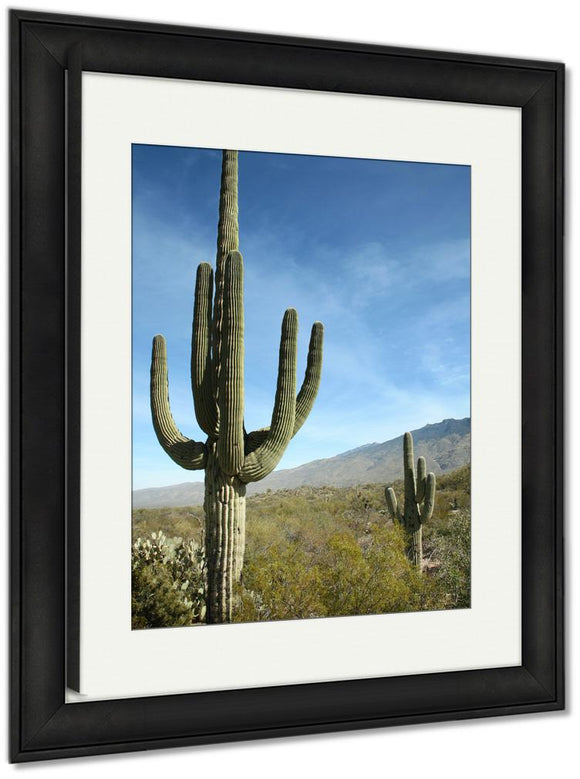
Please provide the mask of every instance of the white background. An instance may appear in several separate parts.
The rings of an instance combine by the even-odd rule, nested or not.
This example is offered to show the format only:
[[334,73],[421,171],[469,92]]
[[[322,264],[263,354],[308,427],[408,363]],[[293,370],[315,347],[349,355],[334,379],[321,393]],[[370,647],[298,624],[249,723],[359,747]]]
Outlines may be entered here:
[[[95,697],[210,690],[342,679],[520,664],[520,363],[514,357],[520,349],[520,181],[521,115],[519,109],[249,87],[89,73],[83,76],[82,354],[91,356],[82,364],[80,692]],[[222,626],[218,629],[132,631],[130,627],[131,397],[131,264],[130,266],[131,142],[270,150],[335,156],[422,160],[471,165],[472,399],[472,605],[468,610]],[[226,105],[240,123],[215,122],[215,105]],[[237,663],[224,665],[223,659],[235,643]],[[487,487],[501,483],[501,499]],[[495,457],[498,439],[503,441],[501,458]],[[307,124],[288,119],[309,116]],[[493,320],[481,314],[493,311]]]
[[[101,775],[105,770],[112,778],[131,770],[147,773],[188,771],[218,777],[315,776],[390,775],[404,772],[406,777],[486,777],[491,773],[501,778],[516,773],[532,779],[548,775],[573,776],[578,767],[576,749],[580,720],[575,709],[578,688],[571,648],[576,646],[577,627],[568,608],[568,712],[353,733],[87,759],[16,768],[3,765],[0,769]],[[384,44],[558,60],[568,64],[568,123],[567,134],[568,182],[579,173],[572,142],[575,113],[574,71],[579,58],[571,1],[557,0],[550,3],[509,3],[504,0],[468,4],[455,0],[409,2],[405,5],[360,0],[341,9],[336,3],[295,0],[292,4],[247,0],[198,4],[177,1],[129,3],[124,0],[93,2],[35,2],[18,6],[59,12],[96,14],[163,22],[362,41]],[[573,255],[572,192],[568,184],[568,325],[568,396],[578,395],[577,345],[574,338],[579,326],[577,304],[573,312],[572,297],[580,294],[578,274],[571,261]],[[568,542],[568,604],[577,596],[577,576],[572,568],[572,549],[578,534],[571,520]],[[579,439],[578,416],[571,408],[568,415],[569,441]],[[577,461],[570,445],[568,471],[572,475]],[[7,208],[1,209],[7,226]]]

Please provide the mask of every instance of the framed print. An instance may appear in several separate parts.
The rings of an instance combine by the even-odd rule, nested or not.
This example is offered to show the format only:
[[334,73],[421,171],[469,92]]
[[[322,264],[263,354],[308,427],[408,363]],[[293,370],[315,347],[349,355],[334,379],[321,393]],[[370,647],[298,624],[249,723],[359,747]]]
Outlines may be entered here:
[[563,65],[12,11],[12,449],[12,760],[21,761],[563,708],[562,545],[562,287]]

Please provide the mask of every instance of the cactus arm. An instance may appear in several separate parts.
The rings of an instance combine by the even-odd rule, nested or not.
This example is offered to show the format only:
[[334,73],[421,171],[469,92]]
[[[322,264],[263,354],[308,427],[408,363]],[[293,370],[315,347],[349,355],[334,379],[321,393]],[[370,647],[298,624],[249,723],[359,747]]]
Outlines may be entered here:
[[224,268],[226,259],[229,253],[239,249],[238,202],[238,151],[224,150],[222,154],[222,167],[220,191],[215,283],[214,323],[213,342],[214,385],[219,395],[219,376],[221,369],[224,281]]
[[426,479],[426,486],[423,506],[420,513],[421,517],[421,523],[423,523],[430,520],[432,516],[434,508],[435,500],[436,481],[434,473],[429,473]]
[[416,499],[417,503],[421,503],[423,500],[425,495],[426,479],[426,462],[424,457],[419,457],[417,463],[417,468]]
[[[317,395],[320,383],[323,348],[323,324],[317,321],[312,327],[305,375],[299,392],[296,399],[296,410],[294,428],[292,436],[296,435],[308,417]],[[266,439],[270,429],[266,427],[248,433],[246,437],[246,452],[250,453],[256,450]]]
[[212,312],[213,271],[209,263],[201,263],[198,267],[196,278],[192,332],[191,378],[195,412],[198,423],[202,430],[210,437],[216,437],[218,429],[218,413],[213,383],[211,352]]
[[221,358],[222,363],[219,380],[218,397],[220,424],[220,433],[217,443],[217,454],[220,465],[224,472],[231,476],[236,475],[244,463],[244,430],[243,425],[244,403],[244,322],[243,299],[243,261],[240,252],[234,251],[229,253],[224,265],[224,289]]
[[292,437],[295,422],[296,404],[296,361],[298,320],[296,311],[290,307],[285,313],[282,325],[279,359],[277,389],[271,423],[266,439],[257,449],[246,456],[239,477],[242,482],[258,481],[266,476],[276,467]]
[[323,324],[316,321],[312,327],[307,360],[307,364],[304,379],[296,400],[296,413],[293,433],[293,437],[298,432],[306,420],[312,408],[317,395],[320,383],[322,365],[323,343]]
[[206,448],[204,444],[196,442],[183,436],[176,426],[171,413],[169,401],[167,363],[166,346],[164,336],[158,335],[153,339],[150,386],[153,426],[159,442],[168,455],[180,466],[189,470],[204,469],[206,462]]
[[388,509],[392,519],[400,522],[402,521],[402,517],[400,509],[394,489],[391,487],[385,488],[385,493]]

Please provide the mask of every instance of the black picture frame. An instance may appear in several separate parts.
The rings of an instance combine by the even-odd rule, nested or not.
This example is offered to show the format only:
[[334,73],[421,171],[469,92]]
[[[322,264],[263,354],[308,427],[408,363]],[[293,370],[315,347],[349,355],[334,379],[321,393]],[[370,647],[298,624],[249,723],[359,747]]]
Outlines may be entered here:
[[[560,63],[459,54],[11,10],[11,426],[11,759],[15,762],[396,725],[555,710],[564,708],[563,617],[563,158],[564,66]],[[76,581],[72,565],[78,545],[80,414],[80,148],[81,70],[517,107],[522,110],[522,662],[521,666],[335,682],[65,704],[67,649],[75,643]]]

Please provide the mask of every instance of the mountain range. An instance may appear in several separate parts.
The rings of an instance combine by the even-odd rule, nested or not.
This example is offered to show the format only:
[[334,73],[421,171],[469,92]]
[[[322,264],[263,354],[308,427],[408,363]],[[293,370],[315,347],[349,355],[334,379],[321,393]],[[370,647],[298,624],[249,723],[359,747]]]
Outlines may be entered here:
[[[351,486],[357,484],[388,483],[402,477],[403,435],[382,443],[370,443],[329,458],[315,460],[294,468],[275,471],[265,479],[248,485],[247,494],[251,495],[271,490],[293,489],[300,486]],[[438,474],[453,470],[470,462],[470,417],[462,419],[447,419],[412,431],[414,441],[415,457],[421,455],[426,458],[427,470]],[[203,504],[204,488],[203,482],[188,482],[164,487],[133,490],[133,508],[155,508]]]

